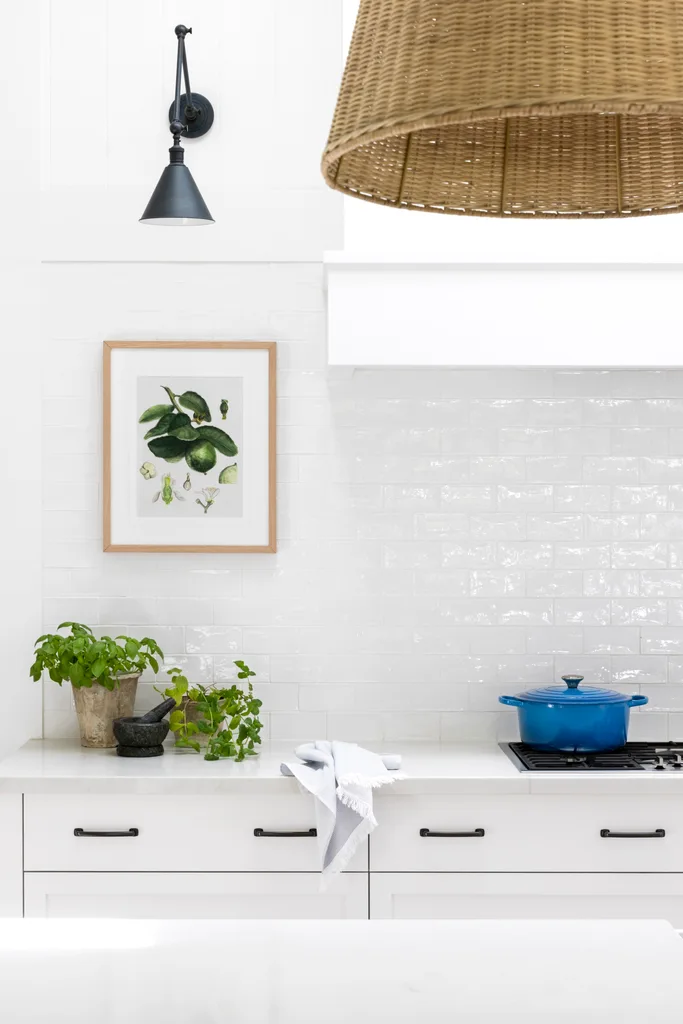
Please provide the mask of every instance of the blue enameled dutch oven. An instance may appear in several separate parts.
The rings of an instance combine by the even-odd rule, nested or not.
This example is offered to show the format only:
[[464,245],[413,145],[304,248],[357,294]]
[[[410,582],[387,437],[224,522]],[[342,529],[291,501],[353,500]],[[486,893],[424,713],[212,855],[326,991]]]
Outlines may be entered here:
[[649,699],[645,696],[623,694],[617,691],[587,686],[581,687],[583,676],[562,676],[567,687],[553,686],[531,690],[514,696],[499,696],[500,703],[517,707],[521,741],[537,749],[573,752],[599,752],[612,750],[622,746],[627,742],[630,708],[646,704]]

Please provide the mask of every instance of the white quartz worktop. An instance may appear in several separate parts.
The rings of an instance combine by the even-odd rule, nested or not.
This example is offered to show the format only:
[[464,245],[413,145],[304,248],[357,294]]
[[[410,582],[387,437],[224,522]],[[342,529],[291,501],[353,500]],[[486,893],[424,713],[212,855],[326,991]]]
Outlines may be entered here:
[[[151,759],[127,759],[117,757],[114,750],[87,750],[71,742],[33,740],[0,762],[0,793],[100,793],[181,794],[297,792],[297,782],[280,774],[281,761],[295,759],[291,745],[264,745],[259,756],[239,764],[230,761],[206,762],[203,756],[166,746],[165,756]],[[636,772],[592,773],[533,773],[519,771],[496,743],[469,745],[404,744],[399,748],[376,748],[378,752],[400,752],[403,756],[402,772],[408,777],[391,787],[391,794],[576,794],[641,794],[649,792],[683,794],[683,774]]]

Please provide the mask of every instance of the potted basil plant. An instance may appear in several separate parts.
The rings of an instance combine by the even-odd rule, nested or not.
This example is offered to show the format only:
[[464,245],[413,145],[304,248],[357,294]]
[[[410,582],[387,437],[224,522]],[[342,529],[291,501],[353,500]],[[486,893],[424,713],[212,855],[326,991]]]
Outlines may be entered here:
[[71,684],[77,714],[82,747],[113,748],[117,744],[111,727],[115,718],[133,716],[138,681],[141,673],[149,666],[157,674],[163,653],[156,642],[148,637],[140,640],[125,636],[96,638],[89,626],[73,622],[63,622],[57,629],[71,629],[68,634],[45,634],[36,641],[35,660],[30,670],[31,677],[38,682],[45,671],[52,680],[61,686],[64,681]]

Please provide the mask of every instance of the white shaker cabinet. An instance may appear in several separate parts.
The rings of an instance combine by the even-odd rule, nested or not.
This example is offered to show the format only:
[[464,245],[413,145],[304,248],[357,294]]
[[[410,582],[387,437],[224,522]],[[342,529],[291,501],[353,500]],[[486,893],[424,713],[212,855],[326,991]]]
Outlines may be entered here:
[[159,872],[155,873],[127,872],[32,872],[25,876],[25,917],[38,918],[239,919],[368,919],[368,877],[366,873],[343,874],[324,892],[320,892],[320,876],[313,873],[240,872],[226,873]]
[[665,919],[678,929],[683,929],[683,874],[503,873],[372,873],[371,877],[370,902],[372,919],[457,919],[462,920],[531,919]]
[[[274,795],[211,796],[114,794],[104,796],[85,794],[51,796],[40,794],[25,795],[25,871],[186,872],[317,872],[319,867],[318,846],[314,832],[315,816],[313,801],[308,795],[285,793]],[[368,872],[367,845],[363,844],[348,870]]]
[[662,918],[683,930],[683,774],[615,773],[570,776],[520,773],[497,747],[432,749],[406,757],[407,779],[375,794],[375,812],[379,826],[332,885],[322,890],[314,800],[280,774],[281,755],[273,750],[248,766],[204,765],[204,761],[167,754],[159,764],[137,766],[112,756],[48,744],[31,744],[0,767],[0,916],[240,919],[347,919]]
[[0,917],[20,917],[22,913],[22,851],[23,847],[22,836],[22,794],[0,794]]

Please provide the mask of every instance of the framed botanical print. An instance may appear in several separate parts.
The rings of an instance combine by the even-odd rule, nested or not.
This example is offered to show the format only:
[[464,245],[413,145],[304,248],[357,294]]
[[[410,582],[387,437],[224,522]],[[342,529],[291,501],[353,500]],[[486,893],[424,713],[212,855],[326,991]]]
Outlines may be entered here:
[[275,443],[276,417],[276,345],[272,342],[105,341],[104,346],[104,551],[189,552],[276,552]]

